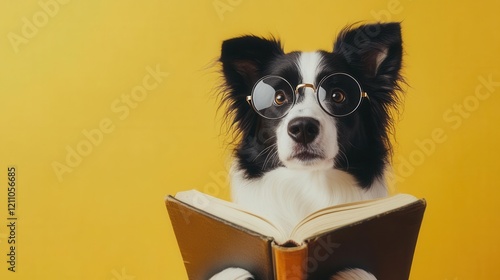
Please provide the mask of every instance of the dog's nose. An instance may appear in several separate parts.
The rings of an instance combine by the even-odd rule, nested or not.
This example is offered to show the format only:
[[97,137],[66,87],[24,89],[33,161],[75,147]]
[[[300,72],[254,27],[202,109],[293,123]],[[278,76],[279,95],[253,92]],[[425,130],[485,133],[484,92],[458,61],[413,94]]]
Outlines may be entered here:
[[307,117],[300,117],[293,119],[289,122],[288,127],[288,134],[295,142],[303,144],[307,144],[312,142],[316,138],[320,131],[319,126],[319,121],[313,118]]

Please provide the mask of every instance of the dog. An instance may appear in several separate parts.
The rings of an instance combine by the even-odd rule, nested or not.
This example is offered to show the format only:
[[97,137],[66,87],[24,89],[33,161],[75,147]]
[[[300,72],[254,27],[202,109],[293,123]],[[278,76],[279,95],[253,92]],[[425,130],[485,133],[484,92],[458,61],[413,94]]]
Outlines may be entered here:
[[[345,27],[339,34],[331,51],[297,52],[285,53],[279,40],[274,38],[268,39],[250,35],[223,41],[220,59],[224,81],[222,100],[226,105],[233,129],[239,134],[234,151],[234,161],[231,167],[231,187],[233,201],[262,216],[289,229],[310,213],[327,206],[387,196],[388,191],[383,177],[389,166],[391,151],[390,136],[392,132],[393,112],[400,102],[401,85],[404,81],[400,73],[403,50],[400,23],[385,23],[361,24]],[[329,279],[377,279],[371,273],[355,268],[336,273]],[[210,279],[253,279],[252,273],[238,268],[229,268],[215,275]]]

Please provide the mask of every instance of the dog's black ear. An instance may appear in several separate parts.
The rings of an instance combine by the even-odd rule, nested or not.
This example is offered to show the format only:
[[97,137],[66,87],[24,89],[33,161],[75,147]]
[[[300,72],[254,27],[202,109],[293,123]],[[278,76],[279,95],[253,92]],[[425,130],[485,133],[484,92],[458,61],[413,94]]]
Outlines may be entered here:
[[248,90],[252,88],[254,83],[262,76],[262,71],[266,64],[271,62],[277,56],[284,54],[282,47],[279,41],[275,39],[266,39],[254,36],[244,36],[223,41],[220,60],[227,85],[233,92],[248,94]]
[[368,24],[355,27],[349,27],[343,30],[339,35],[334,45],[334,49],[333,53],[340,55],[345,59],[348,65],[358,77],[369,83],[387,91],[391,91],[398,88],[397,83],[401,78],[399,73],[402,62],[402,55],[403,51],[401,33],[401,28],[399,23],[379,23],[375,24]]
[[264,75],[263,72],[267,65],[272,62],[275,58],[284,54],[284,52],[279,41],[275,39],[266,39],[254,36],[244,36],[223,41],[220,60],[225,80],[224,90],[222,92],[222,101],[228,105],[227,110],[227,120],[231,119],[231,127],[235,126],[239,128],[234,132],[241,133],[244,139],[255,132],[257,121],[256,114],[250,105],[246,102],[246,96],[250,95],[255,82]]

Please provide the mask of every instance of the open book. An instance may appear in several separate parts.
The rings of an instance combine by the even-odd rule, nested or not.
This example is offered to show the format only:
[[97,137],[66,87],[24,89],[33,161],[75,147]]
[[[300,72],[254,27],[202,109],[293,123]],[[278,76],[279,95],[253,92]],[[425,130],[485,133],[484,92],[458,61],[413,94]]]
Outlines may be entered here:
[[401,194],[385,198],[327,207],[311,214],[300,222],[291,232],[285,232],[282,227],[248,211],[236,204],[215,198],[197,191],[191,190],[167,197],[166,202],[170,217],[185,264],[189,279],[206,279],[222,269],[233,266],[245,268],[261,279],[322,279],[339,270],[349,267],[356,267],[370,271],[379,279],[408,279],[419,230],[426,204],[424,200],[405,194]]

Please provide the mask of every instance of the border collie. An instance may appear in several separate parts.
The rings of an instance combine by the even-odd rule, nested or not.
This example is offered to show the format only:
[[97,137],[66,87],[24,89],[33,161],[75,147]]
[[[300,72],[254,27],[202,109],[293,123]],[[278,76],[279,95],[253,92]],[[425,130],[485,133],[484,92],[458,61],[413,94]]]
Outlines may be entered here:
[[[225,81],[222,100],[228,105],[228,115],[232,117],[233,129],[239,134],[234,153],[235,158],[231,170],[232,199],[237,203],[290,229],[303,218],[315,210],[332,205],[387,196],[384,173],[388,165],[391,149],[389,138],[392,126],[391,110],[397,106],[401,82],[402,44],[400,23],[378,23],[346,27],[339,34],[334,44],[332,52],[322,51],[285,53],[279,40],[248,36],[234,38],[223,42],[220,60]],[[251,273],[237,268],[229,268],[215,275],[210,279],[253,279]],[[330,279],[376,279],[373,275],[360,269],[350,269],[336,274]]]

